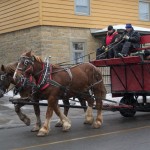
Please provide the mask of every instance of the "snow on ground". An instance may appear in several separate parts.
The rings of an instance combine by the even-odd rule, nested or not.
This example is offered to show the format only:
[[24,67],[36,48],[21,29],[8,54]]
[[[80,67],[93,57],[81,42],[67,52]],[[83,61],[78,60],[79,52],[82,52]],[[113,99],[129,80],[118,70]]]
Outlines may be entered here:
[[[118,103],[107,102],[109,101],[103,101],[104,106],[105,104],[118,105],[122,97],[112,97],[112,95],[113,94],[109,93],[106,95],[106,99],[115,101],[116,102]],[[14,108],[14,105],[10,103],[6,103],[2,105],[9,107],[10,108]],[[72,100],[70,100],[70,104],[73,105],[80,105],[80,103],[78,102],[76,102]],[[14,92],[10,91],[6,94],[5,95],[5,96],[12,97],[13,97],[13,93]],[[43,100],[41,101],[39,102],[41,103],[47,103],[47,100]],[[142,99],[141,95],[140,97],[139,95],[138,101],[140,102]],[[29,108],[28,106],[24,106],[23,109],[28,109],[26,108],[30,109]],[[17,95],[13,98],[18,98],[21,96]],[[59,104],[63,104],[62,99],[61,101],[60,99]],[[78,101],[78,99],[74,99],[77,101]],[[150,99],[150,97],[147,98]]]
[[[106,95],[106,99],[113,100],[117,102],[119,102],[121,98],[122,97],[118,97],[112,98],[112,97],[111,93],[110,93]],[[13,93],[14,92],[10,91],[6,94],[4,95],[8,97],[13,97]],[[78,102],[76,102],[72,100],[70,100],[70,104],[73,105],[80,105],[80,103]],[[12,108],[14,108],[13,104],[9,103],[5,103],[7,104],[3,104],[6,106]],[[47,100],[43,100],[41,101],[39,102],[41,103],[47,103]],[[14,98],[18,98],[21,96],[19,95],[15,95]],[[62,99],[61,101],[60,99],[59,104],[63,104]],[[104,104],[109,103],[111,102],[104,101]],[[78,101],[78,99],[74,99],[77,101]],[[24,107],[23,107],[24,109],[26,108]]]

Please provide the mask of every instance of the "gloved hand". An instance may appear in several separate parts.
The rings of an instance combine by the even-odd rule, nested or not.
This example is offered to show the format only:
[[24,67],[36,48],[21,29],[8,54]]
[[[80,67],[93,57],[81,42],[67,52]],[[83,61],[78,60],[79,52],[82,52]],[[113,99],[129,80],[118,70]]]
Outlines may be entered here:
[[102,49],[105,50],[105,46],[102,46]]
[[118,42],[119,40],[119,38],[117,38],[116,37],[115,42]]
[[105,51],[108,51],[108,47],[107,48],[106,46]]
[[125,35],[124,35],[123,39],[128,40],[129,40],[129,36]]

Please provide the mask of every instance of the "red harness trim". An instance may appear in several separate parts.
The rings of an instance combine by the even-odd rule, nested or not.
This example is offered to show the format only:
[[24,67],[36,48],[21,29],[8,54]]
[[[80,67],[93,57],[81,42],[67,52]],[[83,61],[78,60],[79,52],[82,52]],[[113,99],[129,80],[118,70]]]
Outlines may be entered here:
[[42,76],[44,68],[44,62],[42,66],[42,71],[40,75],[39,80],[38,79],[37,85],[40,84],[41,80],[42,80]]

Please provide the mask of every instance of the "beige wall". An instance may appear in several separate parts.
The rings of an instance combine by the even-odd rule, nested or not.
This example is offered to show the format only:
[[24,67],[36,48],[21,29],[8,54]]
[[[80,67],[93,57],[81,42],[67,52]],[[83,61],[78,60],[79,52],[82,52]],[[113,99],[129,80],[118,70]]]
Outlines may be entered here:
[[[34,27],[30,28],[3,34],[0,35],[0,64],[6,64],[10,62],[16,61],[23,52],[27,51],[32,50],[38,55],[42,56],[43,59],[47,56],[51,55],[52,57],[52,63],[55,63],[65,61],[70,61],[67,63],[70,63],[72,51],[70,45],[71,42],[75,40],[80,42],[82,40],[86,42],[86,45],[85,54],[92,52],[91,59],[95,59],[95,50],[97,49],[98,45],[98,41],[93,37],[92,37],[89,29],[76,28],[64,27],[40,26],[38,27]],[[85,61],[88,61],[86,57]]]

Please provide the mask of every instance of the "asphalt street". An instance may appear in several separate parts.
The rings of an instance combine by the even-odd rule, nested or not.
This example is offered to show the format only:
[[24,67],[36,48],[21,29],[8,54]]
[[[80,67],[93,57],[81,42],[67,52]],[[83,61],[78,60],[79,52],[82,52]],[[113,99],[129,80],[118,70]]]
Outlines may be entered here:
[[[37,137],[36,135],[37,133],[30,132],[34,123],[35,119],[34,113],[32,107],[33,106],[24,106],[23,112],[28,115],[31,119],[31,126],[25,126],[18,118],[18,117],[14,111],[13,105],[8,101],[9,99],[8,97],[4,97],[0,102],[0,150],[50,150],[48,149],[57,150],[92,150],[131,150],[129,149],[136,150],[150,150],[150,141],[149,143],[150,135],[150,117],[149,113],[144,113],[138,112],[135,117],[131,118],[125,118],[121,116],[119,112],[103,111],[104,121],[103,126],[99,129],[92,129],[91,126],[83,124],[84,118],[84,113],[82,109],[71,109],[69,116],[72,122],[72,127],[70,131],[64,133],[61,128],[56,128],[55,124],[57,121],[57,117],[54,115],[51,126],[51,130],[48,136],[44,137]],[[44,120],[46,107],[41,107],[41,114],[42,120]],[[94,116],[96,116],[96,112],[94,109]]]

